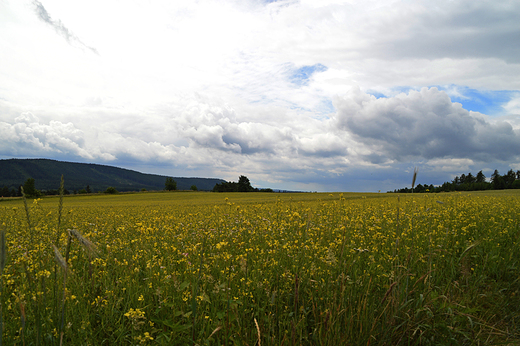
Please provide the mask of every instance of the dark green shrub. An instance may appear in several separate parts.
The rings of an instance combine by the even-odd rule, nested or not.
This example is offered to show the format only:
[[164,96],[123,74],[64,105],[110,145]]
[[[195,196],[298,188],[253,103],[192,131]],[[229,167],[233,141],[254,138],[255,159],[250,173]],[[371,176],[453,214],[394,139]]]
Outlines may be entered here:
[[113,187],[108,187],[105,192],[105,193],[110,194],[115,194],[119,192]]

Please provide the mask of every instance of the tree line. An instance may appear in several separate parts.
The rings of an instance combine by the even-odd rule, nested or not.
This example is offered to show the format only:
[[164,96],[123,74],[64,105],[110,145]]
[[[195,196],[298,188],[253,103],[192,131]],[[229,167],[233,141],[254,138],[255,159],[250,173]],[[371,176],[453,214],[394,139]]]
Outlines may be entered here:
[[242,175],[239,178],[238,182],[229,182],[217,183],[214,187],[212,191],[215,192],[273,192],[273,190],[269,188],[261,189],[256,188],[252,187],[249,179],[246,176]]
[[[9,189],[5,184],[0,190],[0,197],[22,197],[22,187],[23,189],[23,193],[28,197],[32,198],[36,198],[45,195],[50,196],[59,194],[59,190],[55,189],[47,190],[40,190],[36,189],[35,184],[35,178],[29,178],[23,183],[25,184],[19,186],[17,190],[13,188]],[[171,178],[167,178],[165,186],[165,190],[176,190],[176,182]],[[88,184],[85,188],[77,190],[73,190],[72,194],[90,194],[95,192],[90,188]],[[109,186],[106,190],[102,191],[98,191],[101,193],[114,194],[119,192],[115,187]],[[63,193],[65,195],[69,195],[72,193],[68,190],[64,188]],[[193,185],[192,190],[197,188]],[[140,191],[147,191],[144,188]]]
[[[27,178],[23,185],[20,185],[17,190],[13,188],[9,189],[5,184],[0,190],[0,197],[22,197],[22,187],[24,192],[27,197],[39,197],[45,195],[59,195],[59,189],[41,190],[36,189],[35,184],[35,178]],[[89,194],[93,192],[88,184],[85,188],[78,190],[73,190],[72,194]],[[65,196],[71,194],[70,190],[64,189],[63,192]]]
[[[420,193],[425,193],[459,191],[497,190],[508,189],[520,189],[520,170],[514,171],[511,168],[506,174],[502,175],[496,169],[488,181],[488,180],[481,170],[474,176],[470,171],[470,173],[457,176],[450,182],[445,182],[439,186],[419,184],[413,188],[413,192]],[[408,187],[394,190],[395,193],[411,193],[412,189]]]
[[[59,194],[59,190],[48,190],[40,191],[35,188],[35,178],[28,178],[23,185],[19,186],[17,191],[13,187],[11,190],[5,185],[0,190],[0,197],[22,197],[22,186],[24,192],[27,197],[39,197],[43,195],[55,195]],[[249,179],[242,174],[239,178],[238,182],[229,182],[217,183],[212,190],[214,192],[273,192],[273,189],[260,189],[252,187]],[[167,177],[165,183],[165,191],[173,191],[177,190],[177,182],[171,177]],[[93,193],[88,184],[85,189],[81,189],[78,191],[74,190],[72,194],[82,194]],[[103,193],[112,194],[118,193],[117,189],[111,186],[104,191],[100,191]],[[190,190],[198,191],[197,185],[191,185]],[[64,189],[64,194],[69,196],[70,192],[68,190]],[[146,189],[142,189],[141,191],[146,191]]]

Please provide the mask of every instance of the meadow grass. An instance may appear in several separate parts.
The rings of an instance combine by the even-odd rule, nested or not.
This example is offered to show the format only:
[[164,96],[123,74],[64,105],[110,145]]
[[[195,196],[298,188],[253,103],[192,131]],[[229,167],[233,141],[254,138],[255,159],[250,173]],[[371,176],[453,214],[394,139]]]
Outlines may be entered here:
[[0,286],[1,343],[12,345],[139,345],[467,345],[519,344],[520,338],[520,245],[520,194],[514,191],[399,195],[394,194],[318,193],[220,193],[186,192],[80,196],[31,200],[5,200],[0,203],[0,221],[5,238]]

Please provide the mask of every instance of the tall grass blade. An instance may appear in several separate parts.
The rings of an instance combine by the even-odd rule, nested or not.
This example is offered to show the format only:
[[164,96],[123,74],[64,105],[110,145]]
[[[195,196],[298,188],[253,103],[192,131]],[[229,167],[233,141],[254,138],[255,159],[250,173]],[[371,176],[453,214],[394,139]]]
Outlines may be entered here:
[[7,250],[6,249],[6,226],[2,224],[1,226],[0,224],[0,252],[1,250],[0,257],[0,274],[2,274],[5,267],[6,261]]
[[28,221],[29,232],[31,236],[31,244],[35,244],[33,243],[32,234],[32,225],[31,220],[29,207],[28,205],[26,196],[24,191],[23,186],[20,186],[23,200],[24,208],[25,208],[27,223]]
[[58,248],[54,245],[52,245],[55,254],[55,258],[59,265],[64,269],[63,293],[61,305],[62,305],[61,309],[60,328],[60,346],[63,344],[64,328],[65,323],[66,301],[66,286],[67,272],[68,268],[67,263],[61,254]]
[[199,284],[201,279],[203,264],[205,246],[206,242],[206,238],[205,237],[202,246],[200,257],[200,264],[198,273],[198,277],[197,281],[193,290],[192,305],[193,324],[192,331],[192,342],[194,346],[195,344],[195,335],[197,311],[197,304],[196,300],[198,293],[199,289]]
[[61,178],[59,190],[59,195],[58,214],[58,218],[57,233],[55,245],[58,246],[59,239],[61,235],[61,229],[62,211],[63,207],[64,187],[64,178],[62,174]]
[[477,241],[472,244],[466,247],[466,248],[462,253],[459,258],[459,261],[461,261],[465,254],[472,249],[477,246],[481,243],[481,241]]

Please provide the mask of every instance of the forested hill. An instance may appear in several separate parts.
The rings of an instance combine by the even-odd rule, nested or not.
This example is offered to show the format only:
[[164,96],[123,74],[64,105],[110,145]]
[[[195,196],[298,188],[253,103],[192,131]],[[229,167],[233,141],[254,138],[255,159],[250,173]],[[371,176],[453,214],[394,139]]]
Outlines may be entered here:
[[[35,179],[35,188],[42,191],[59,189],[61,175],[64,175],[65,189],[71,192],[88,188],[93,192],[105,191],[110,185],[120,191],[138,191],[142,189],[151,190],[165,190],[166,176],[150,174],[146,174],[131,170],[110,166],[95,164],[75,163],[44,159],[7,159],[0,161],[0,188],[6,186],[10,189],[17,189],[29,178]],[[199,190],[211,191],[216,184],[226,182],[222,179],[204,178],[192,178],[173,177],[177,183],[177,190],[189,190],[193,184]]]

